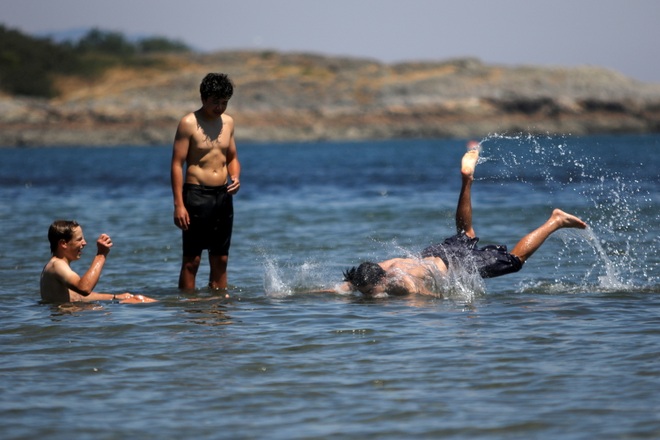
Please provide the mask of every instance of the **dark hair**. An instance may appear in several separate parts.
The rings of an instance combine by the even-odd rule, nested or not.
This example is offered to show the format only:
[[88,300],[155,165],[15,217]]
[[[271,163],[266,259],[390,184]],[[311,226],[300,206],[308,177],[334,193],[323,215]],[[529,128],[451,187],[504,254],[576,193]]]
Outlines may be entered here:
[[200,94],[202,99],[205,100],[211,97],[218,98],[224,98],[228,99],[232,97],[233,93],[233,84],[227,74],[219,73],[210,73],[205,76],[200,85]]
[[52,223],[49,228],[48,233],[48,238],[50,245],[51,254],[55,254],[60,240],[68,241],[72,239],[74,229],[81,226],[74,220],[57,220]]
[[358,288],[370,285],[375,285],[385,277],[386,273],[384,269],[378,264],[371,262],[362,262],[357,268],[353,267],[343,272],[344,277],[344,281],[350,282],[354,287]]

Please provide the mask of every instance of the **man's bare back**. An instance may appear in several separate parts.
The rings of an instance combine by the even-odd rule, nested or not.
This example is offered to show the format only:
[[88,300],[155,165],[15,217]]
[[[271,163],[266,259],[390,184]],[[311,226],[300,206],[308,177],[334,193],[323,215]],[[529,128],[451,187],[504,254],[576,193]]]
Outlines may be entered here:
[[385,290],[390,294],[397,295],[420,294],[433,294],[432,289],[436,281],[436,277],[446,275],[447,271],[447,267],[441,259],[436,257],[427,257],[425,258],[395,258],[378,263],[387,273],[384,283],[386,286]]

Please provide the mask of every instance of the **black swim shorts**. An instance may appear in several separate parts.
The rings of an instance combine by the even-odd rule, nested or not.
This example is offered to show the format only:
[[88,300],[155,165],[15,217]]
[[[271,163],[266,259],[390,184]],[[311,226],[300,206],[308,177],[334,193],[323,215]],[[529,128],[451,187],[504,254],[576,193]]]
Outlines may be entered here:
[[200,185],[184,184],[183,191],[184,204],[190,217],[190,224],[188,229],[182,233],[183,249],[183,256],[196,256],[201,254],[203,249],[208,249],[209,255],[227,256],[230,248],[233,223],[233,196],[227,193],[227,185],[210,187]]
[[447,267],[450,268],[450,261],[454,264],[458,264],[464,267],[475,267],[482,278],[491,278],[500,276],[519,271],[523,264],[518,257],[508,253],[506,245],[490,245],[480,248],[475,247],[480,239],[478,237],[470,238],[463,232],[446,239],[441,243],[429,246],[420,253],[423,258],[428,257],[437,257],[441,258]]

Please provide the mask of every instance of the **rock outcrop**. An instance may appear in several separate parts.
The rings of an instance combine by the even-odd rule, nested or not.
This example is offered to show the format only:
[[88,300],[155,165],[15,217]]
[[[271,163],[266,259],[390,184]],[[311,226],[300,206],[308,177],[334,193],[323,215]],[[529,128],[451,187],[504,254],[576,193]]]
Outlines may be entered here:
[[528,66],[510,67],[486,65],[475,59],[461,59],[436,62],[385,64],[370,60],[272,52],[224,52],[208,55],[192,54],[171,56],[166,68],[115,69],[92,82],[60,80],[62,95],[53,101],[0,96],[0,146],[60,145],[161,145],[171,143],[178,120],[186,113],[200,107],[198,85],[206,72],[228,72],[237,86],[228,110],[237,122],[237,138],[241,141],[304,141],[324,139],[344,139],[348,140],[425,137],[478,137],[491,133],[520,132],[557,134],[636,133],[660,131],[660,85],[637,82],[618,73],[597,67],[545,68]]

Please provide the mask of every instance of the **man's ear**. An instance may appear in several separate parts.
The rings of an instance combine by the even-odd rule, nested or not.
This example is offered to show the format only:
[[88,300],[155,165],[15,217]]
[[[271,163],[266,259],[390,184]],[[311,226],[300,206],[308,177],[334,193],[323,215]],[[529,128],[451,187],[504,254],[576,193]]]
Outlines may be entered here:
[[58,242],[58,247],[68,248],[67,247],[67,241],[63,239],[60,239]]

